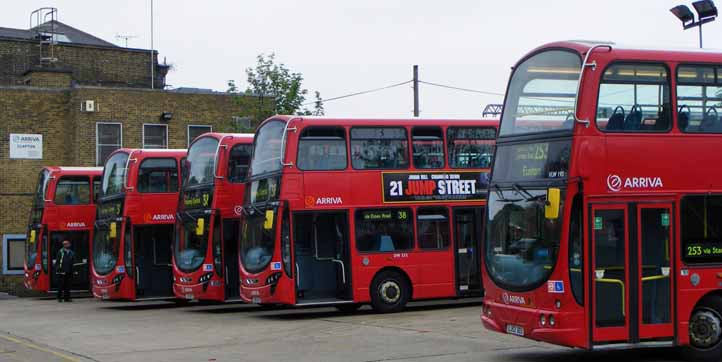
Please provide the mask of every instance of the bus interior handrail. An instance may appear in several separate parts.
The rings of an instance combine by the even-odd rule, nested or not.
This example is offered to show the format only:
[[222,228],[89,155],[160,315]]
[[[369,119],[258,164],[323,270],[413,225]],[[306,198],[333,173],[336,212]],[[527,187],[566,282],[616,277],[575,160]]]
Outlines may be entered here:
[[612,46],[609,44],[596,44],[589,49],[586,54],[583,61],[578,80],[577,89],[574,106],[574,118],[577,123],[583,124],[588,128],[590,123],[590,119],[580,119],[578,116],[578,111],[580,94],[583,80],[584,72],[587,67],[591,67],[594,71],[597,65],[595,60],[591,63],[588,62],[592,52],[598,48],[606,48],[610,51],[612,50]]
[[281,142],[280,163],[284,167],[293,167],[293,162],[286,163],[285,160],[286,144],[288,131],[296,131],[297,127],[289,128],[290,123],[295,120],[300,118],[294,117],[287,121],[285,125],[284,124],[284,129],[282,137]]

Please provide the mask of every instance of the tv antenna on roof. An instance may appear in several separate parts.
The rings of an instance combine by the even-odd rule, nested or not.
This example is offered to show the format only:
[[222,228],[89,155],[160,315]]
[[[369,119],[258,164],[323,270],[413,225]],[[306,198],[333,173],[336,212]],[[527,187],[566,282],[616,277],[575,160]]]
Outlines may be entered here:
[[116,37],[116,39],[125,41],[125,47],[128,48],[128,43],[130,39],[133,39],[139,37],[136,35],[125,35],[117,34]]

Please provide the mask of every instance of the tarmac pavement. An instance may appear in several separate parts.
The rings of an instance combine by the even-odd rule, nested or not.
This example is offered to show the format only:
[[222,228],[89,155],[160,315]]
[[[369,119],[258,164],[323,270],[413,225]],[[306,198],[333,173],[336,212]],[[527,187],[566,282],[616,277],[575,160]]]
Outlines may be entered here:
[[51,298],[14,298],[0,301],[0,361],[54,361],[73,362],[96,361],[202,361],[345,361],[371,362],[382,361],[540,361],[544,362],[589,361],[674,361],[679,358],[673,349],[636,350],[593,353],[550,345],[485,330],[479,320],[480,300],[444,301],[412,303],[404,313],[376,315],[367,306],[354,313],[341,313],[332,308],[276,309],[240,304],[202,305],[195,303],[182,305],[166,302],[132,303],[99,301],[89,298],[76,298],[73,303],[58,303]]

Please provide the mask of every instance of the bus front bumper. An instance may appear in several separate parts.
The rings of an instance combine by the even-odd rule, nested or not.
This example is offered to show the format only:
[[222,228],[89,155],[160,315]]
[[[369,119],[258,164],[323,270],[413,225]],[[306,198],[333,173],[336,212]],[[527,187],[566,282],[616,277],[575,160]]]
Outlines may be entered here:
[[[583,348],[588,348],[586,339],[587,335],[582,313],[561,313],[557,311],[550,311],[532,308],[514,306],[491,302],[484,302],[481,314],[481,321],[486,329],[501,333],[509,334],[558,345]],[[549,322],[553,319],[553,325]],[[545,323],[542,325],[542,318]]]
[[173,291],[175,296],[182,299],[193,300],[200,300],[221,301],[225,300],[223,284],[220,280],[212,280],[208,282],[195,284],[175,283],[173,285]]

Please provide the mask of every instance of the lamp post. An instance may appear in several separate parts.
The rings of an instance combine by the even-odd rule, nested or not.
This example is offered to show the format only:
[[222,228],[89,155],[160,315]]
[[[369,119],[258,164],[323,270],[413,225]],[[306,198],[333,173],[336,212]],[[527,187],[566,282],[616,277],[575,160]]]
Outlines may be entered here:
[[682,22],[684,31],[697,26],[699,30],[699,47],[703,49],[702,25],[714,21],[718,15],[717,9],[712,0],[700,0],[692,3],[692,4],[696,11],[698,20],[696,22],[694,15],[687,5],[679,5],[669,10]]

